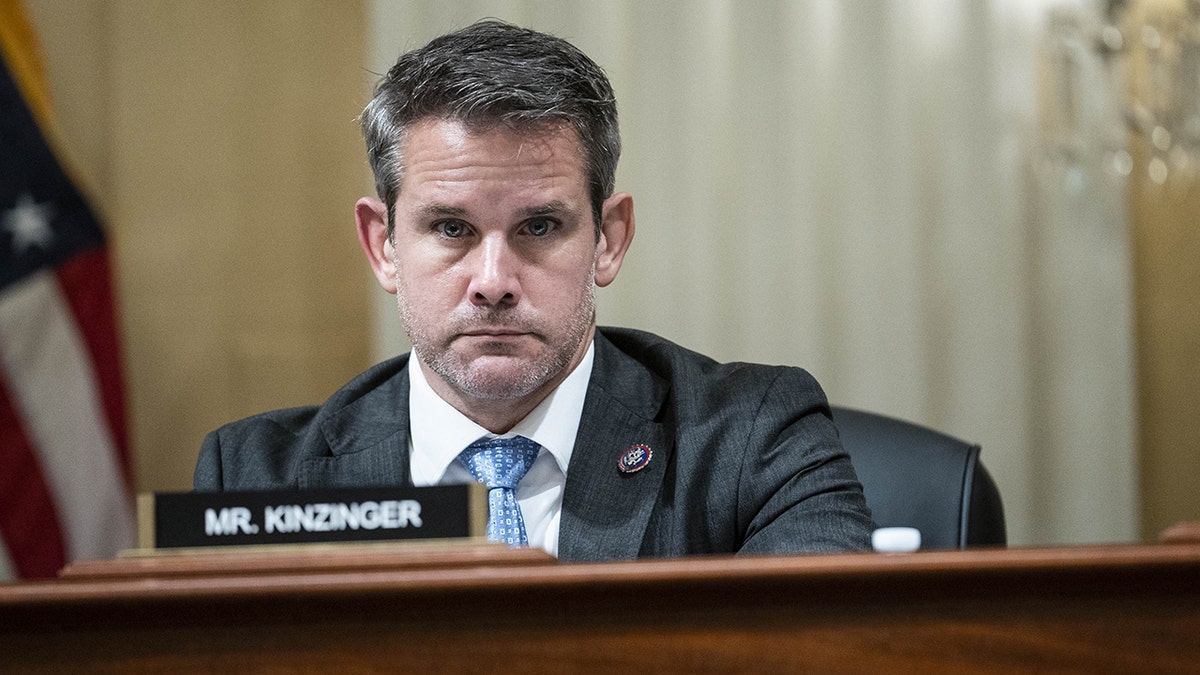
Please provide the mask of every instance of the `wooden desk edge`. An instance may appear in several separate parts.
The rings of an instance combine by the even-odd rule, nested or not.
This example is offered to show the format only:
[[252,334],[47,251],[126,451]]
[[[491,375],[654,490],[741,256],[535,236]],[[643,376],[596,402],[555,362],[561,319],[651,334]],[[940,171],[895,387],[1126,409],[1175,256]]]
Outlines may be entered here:
[[[329,596],[378,592],[420,594],[466,589],[473,591],[508,592],[531,588],[580,589],[656,589],[714,584],[826,587],[848,584],[908,586],[934,583],[946,589],[955,584],[969,586],[976,579],[999,580],[1072,576],[1098,579],[1101,584],[1136,571],[1151,583],[1172,575],[1190,579],[1200,589],[1200,544],[1176,544],[1167,546],[1094,546],[1046,549],[1008,549],[924,552],[893,555],[871,553],[766,557],[720,556],[596,563],[555,563],[543,554],[504,553],[483,557],[478,550],[465,551],[457,564],[415,564],[409,553],[346,551],[317,555],[277,557],[241,554],[177,557],[167,567],[131,568],[123,561],[92,561],[59,579],[0,586],[0,609],[82,603],[154,600],[165,601],[204,597],[269,597],[299,593]],[[104,573],[107,564],[118,571]]]

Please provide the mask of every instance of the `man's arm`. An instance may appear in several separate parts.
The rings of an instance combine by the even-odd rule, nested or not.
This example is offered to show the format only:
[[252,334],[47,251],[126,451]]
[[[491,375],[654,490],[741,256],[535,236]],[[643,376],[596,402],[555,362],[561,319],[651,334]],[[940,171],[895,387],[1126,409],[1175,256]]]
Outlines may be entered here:
[[804,370],[785,368],[767,388],[747,438],[738,489],[739,525],[745,533],[739,553],[767,554],[808,553],[869,550],[873,524],[861,488],[848,455],[843,450],[824,395],[816,381]]

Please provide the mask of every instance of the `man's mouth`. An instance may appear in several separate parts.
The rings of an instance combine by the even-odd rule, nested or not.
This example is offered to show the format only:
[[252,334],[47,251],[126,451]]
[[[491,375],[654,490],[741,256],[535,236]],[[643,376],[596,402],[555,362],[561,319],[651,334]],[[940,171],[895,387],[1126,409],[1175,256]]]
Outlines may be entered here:
[[460,335],[471,337],[509,337],[527,335],[527,331],[505,328],[487,328],[464,331]]

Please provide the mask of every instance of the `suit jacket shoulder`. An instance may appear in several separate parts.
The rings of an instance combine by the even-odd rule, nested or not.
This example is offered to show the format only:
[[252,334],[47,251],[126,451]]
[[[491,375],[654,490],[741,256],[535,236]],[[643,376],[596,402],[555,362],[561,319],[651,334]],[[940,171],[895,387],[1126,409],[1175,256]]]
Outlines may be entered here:
[[230,423],[210,433],[203,442],[194,476],[194,488],[199,491],[241,490],[401,484],[409,483],[407,454],[408,406],[407,355],[388,360],[362,373],[331,396],[323,405],[272,411]]

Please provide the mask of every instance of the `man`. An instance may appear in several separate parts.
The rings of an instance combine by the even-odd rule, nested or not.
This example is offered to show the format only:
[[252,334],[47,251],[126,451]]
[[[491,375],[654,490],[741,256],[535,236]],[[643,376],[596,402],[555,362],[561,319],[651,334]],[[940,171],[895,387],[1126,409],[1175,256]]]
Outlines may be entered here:
[[[435,40],[401,57],[378,86],[361,119],[379,198],[361,198],[354,210],[360,243],[380,285],[395,295],[413,352],[369,369],[320,406],[272,412],[228,425],[207,436],[194,474],[197,491],[488,481],[493,515],[489,537],[542,547],[566,561],[712,553],[820,552],[867,549],[871,524],[860,486],[839,442],[824,394],[802,369],[718,363],[648,333],[595,327],[594,289],[614,282],[635,232],[632,197],[613,191],[620,145],[614,94],[600,67],[562,39],[488,20]],[[492,485],[496,475],[515,468],[510,486]]]

